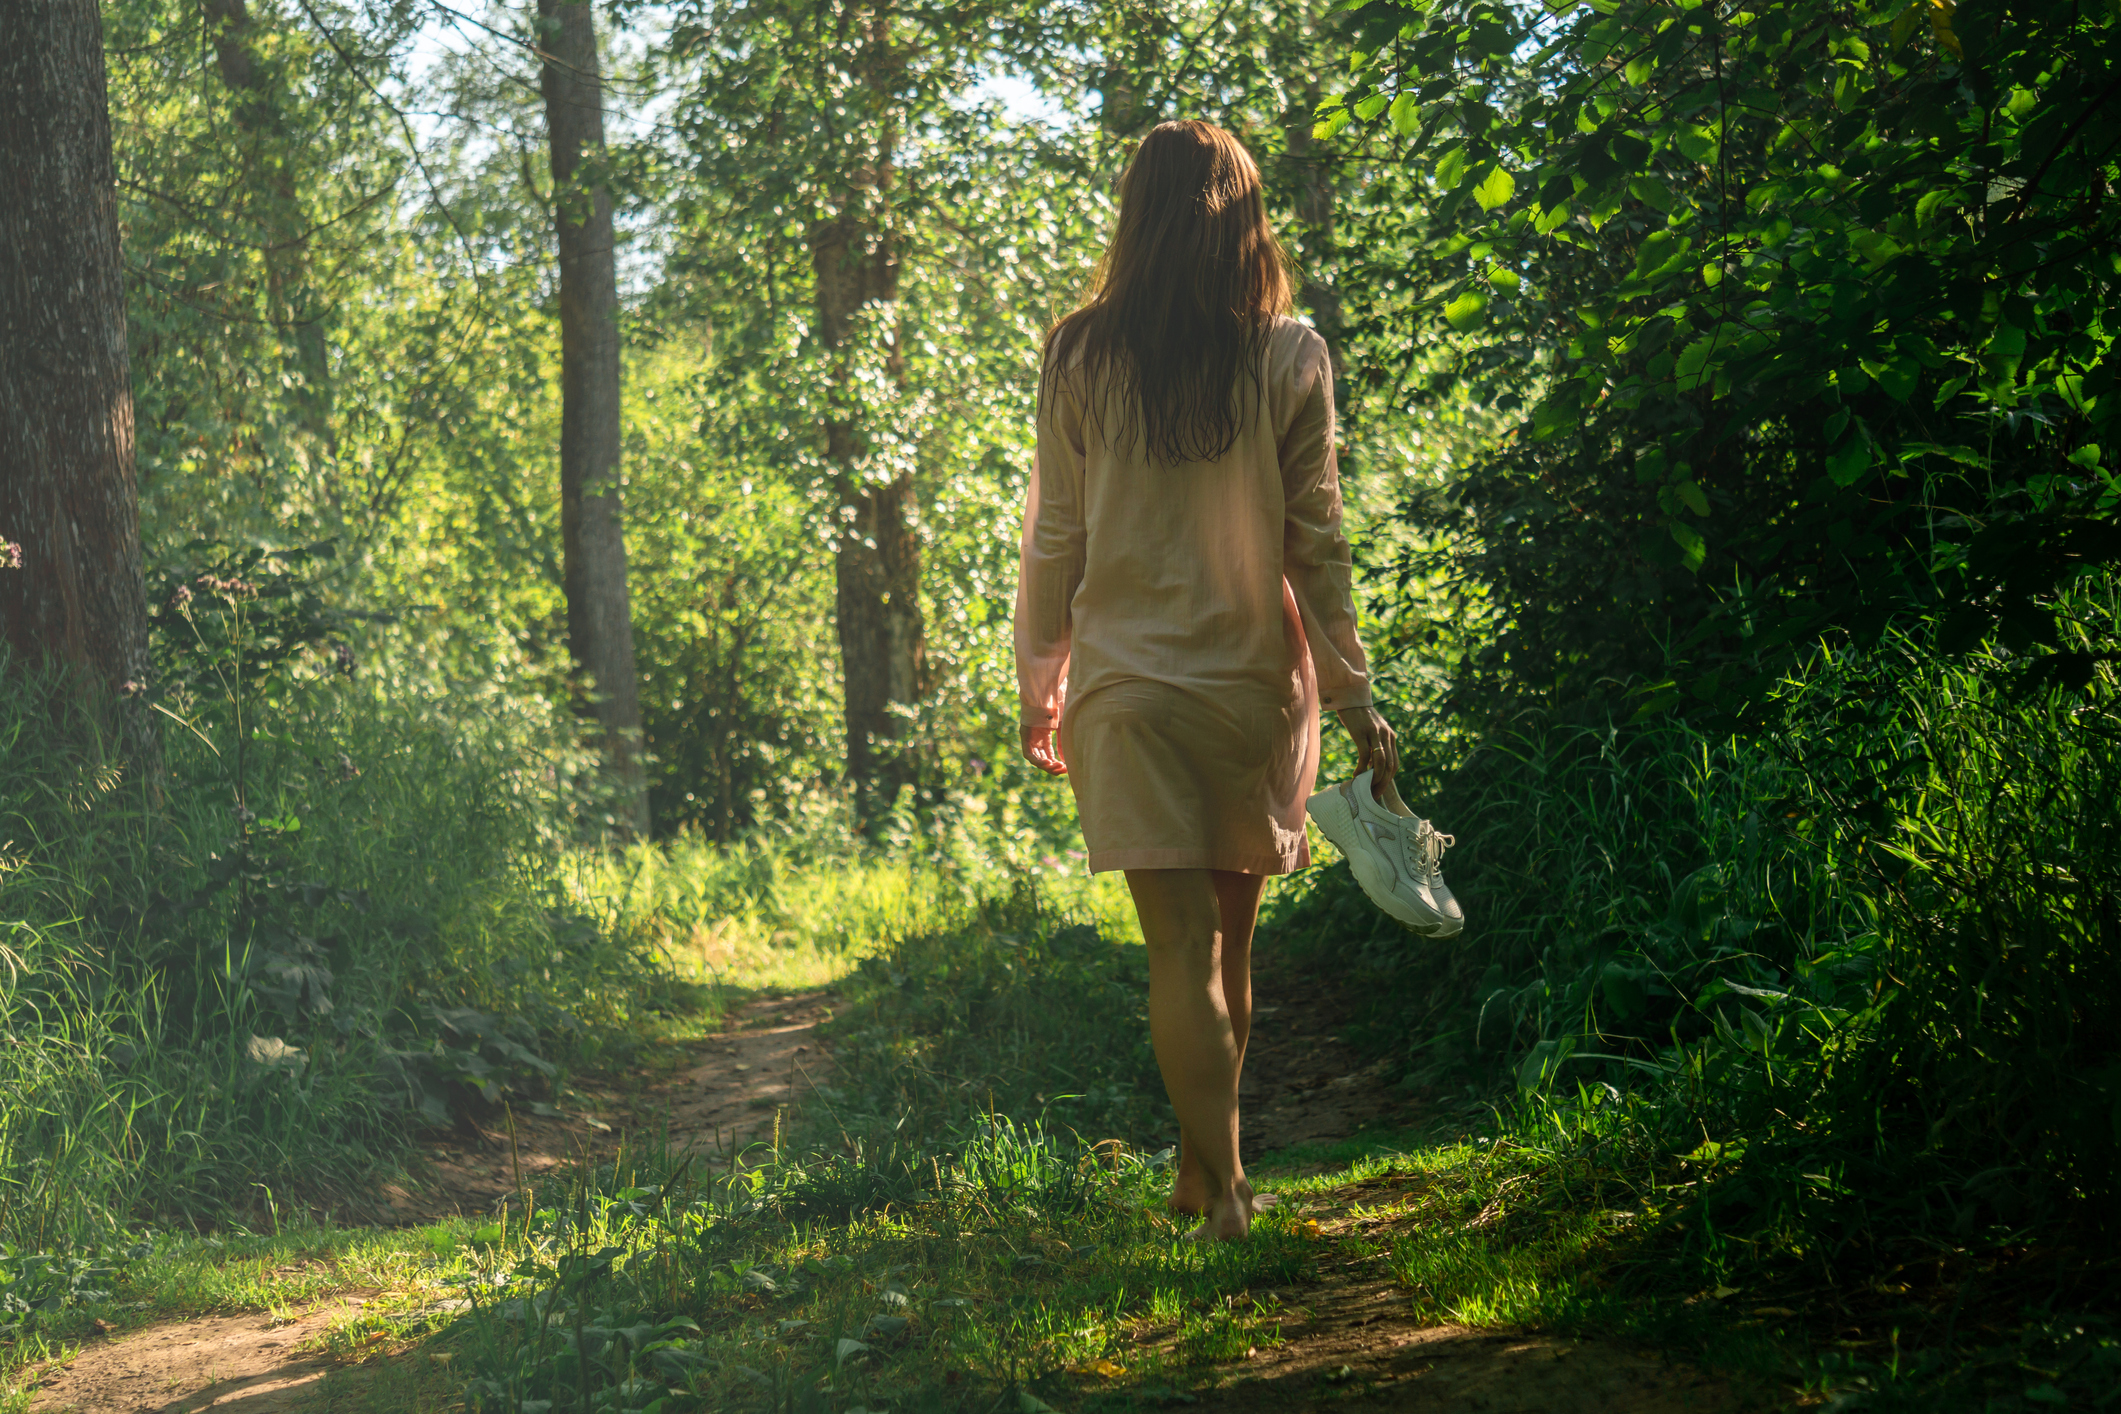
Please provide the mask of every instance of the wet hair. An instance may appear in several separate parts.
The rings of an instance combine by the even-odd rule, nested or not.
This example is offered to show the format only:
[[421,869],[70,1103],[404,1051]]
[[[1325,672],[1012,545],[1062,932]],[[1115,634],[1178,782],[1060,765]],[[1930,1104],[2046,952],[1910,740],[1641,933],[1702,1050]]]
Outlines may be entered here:
[[1058,322],[1046,336],[1040,390],[1042,407],[1063,371],[1079,368],[1086,388],[1098,388],[1117,405],[1115,445],[1129,446],[1140,436],[1151,461],[1165,465],[1218,459],[1233,445],[1240,431],[1239,380],[1247,375],[1262,389],[1262,355],[1275,317],[1290,310],[1293,293],[1287,258],[1267,219],[1257,164],[1236,137],[1210,123],[1189,120],[1161,123],[1142,140],[1121,181],[1118,223],[1082,306]]

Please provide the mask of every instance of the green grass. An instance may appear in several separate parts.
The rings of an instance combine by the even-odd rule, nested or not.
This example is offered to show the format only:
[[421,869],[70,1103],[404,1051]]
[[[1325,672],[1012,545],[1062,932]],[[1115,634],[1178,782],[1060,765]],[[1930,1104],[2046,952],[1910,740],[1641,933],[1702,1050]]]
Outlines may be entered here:
[[[26,1324],[9,1353],[14,1368],[55,1353],[99,1317],[132,1325],[180,1312],[282,1308],[355,1287],[377,1294],[319,1342],[342,1362],[319,1396],[330,1410],[553,1407],[663,1409],[1029,1408],[1024,1398],[1068,1410],[1144,1408],[1208,1390],[1286,1337],[1284,1319],[1330,1263],[1365,1262],[1403,1285],[1409,1317],[1641,1343],[1761,1389],[1860,1396],[1876,1409],[2045,1409],[2043,1388],[2088,1398],[2121,1356],[2108,1327],[2015,1319],[2010,1339],[1968,1342],[1948,1361],[1892,1342],[1895,1321],[1912,1333],[1925,1299],[1852,1291],[1834,1297],[1880,1335],[1851,1343],[1813,1291],[1720,1278],[1696,1245],[1698,1195],[1728,1160],[1720,1149],[1675,1156],[1634,1100],[1594,1086],[1418,1133],[1380,1135],[1277,1155],[1254,1175],[1285,1202],[1242,1246],[1186,1244],[1161,1207],[1169,1159],[1144,1143],[1102,1144],[1106,1123],[1070,1123],[1056,1097],[1138,1041],[1139,952],[1022,892],[973,901],[937,929],[883,940],[848,983],[835,1097],[783,1140],[711,1168],[640,1135],[614,1161],[561,1173],[538,1190],[531,1214],[383,1234],[294,1226],[279,1235],[169,1241],[110,1280],[110,1293]],[[1167,1121],[1136,1109],[1149,1143]],[[1131,1114],[1123,1104],[1098,1116],[1117,1127]]]
[[[583,906],[608,919],[610,930],[654,951],[679,978],[703,989],[711,1013],[723,995],[829,986],[894,939],[949,929],[1020,872],[975,841],[953,840],[954,848],[872,853],[847,848],[852,825],[834,811],[800,831],[763,831],[732,847],[719,847],[694,834],[620,851],[593,850],[571,855],[566,872],[571,891]],[[1038,888],[1049,902],[1092,921],[1106,937],[1138,940],[1138,929],[1120,877],[1042,870]]]

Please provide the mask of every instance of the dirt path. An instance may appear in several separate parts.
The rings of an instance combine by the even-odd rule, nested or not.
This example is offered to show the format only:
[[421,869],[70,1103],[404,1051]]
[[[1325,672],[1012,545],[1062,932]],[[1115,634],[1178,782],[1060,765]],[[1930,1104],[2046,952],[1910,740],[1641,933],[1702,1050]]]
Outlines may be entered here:
[[[1323,1258],[1307,1281],[1255,1298],[1279,1306],[1282,1343],[1257,1349],[1253,1356],[1224,1370],[1215,1386],[1197,1391],[1201,1410],[1227,1414],[1281,1414],[1341,1407],[1441,1414],[1737,1414],[1776,1406],[1771,1394],[1742,1394],[1726,1382],[1652,1352],[1620,1345],[1517,1331],[1425,1324],[1414,1318],[1408,1293],[1387,1271],[1383,1257],[1343,1251]],[[1345,1186],[1307,1202],[1303,1215],[1320,1223],[1322,1241],[1359,1237],[1375,1243],[1389,1235],[1393,1202],[1414,1190],[1419,1180],[1395,1178]],[[1160,1344],[1169,1333],[1152,1329],[1139,1333],[1144,1344]]]
[[830,1058],[817,1031],[840,1000],[833,991],[822,990],[755,1002],[730,1018],[722,1030],[694,1045],[695,1060],[679,1081],[659,1091],[652,1112],[636,1114],[637,1123],[667,1124],[673,1146],[691,1149],[705,1157],[727,1160],[749,1145],[770,1139],[779,1114],[796,1106],[829,1072]]
[[1341,1034],[1356,1011],[1356,1000],[1326,977],[1267,953],[1262,954],[1255,976],[1255,1012],[1240,1090],[1242,1117],[1241,1156],[1248,1165],[1264,1154],[1298,1145],[1347,1138],[1366,1126],[1415,1122],[1418,1108],[1387,1085],[1385,1063],[1364,1063]]
[[[568,1160],[608,1158],[632,1131],[668,1131],[673,1147],[693,1149],[709,1161],[726,1161],[746,1146],[769,1139],[778,1114],[815,1084],[829,1063],[815,1031],[837,1001],[834,992],[824,990],[756,1000],[731,1013],[720,1031],[689,1045],[690,1060],[675,1076],[631,1097],[611,1088],[587,1092],[597,1118],[516,1119],[514,1126],[466,1125],[451,1135],[422,1142],[418,1177],[386,1186],[365,1216],[384,1225],[415,1225],[455,1215],[481,1216]],[[359,1292],[308,1309],[292,1322],[275,1322],[264,1314],[204,1317],[158,1325],[111,1340],[90,1340],[66,1367],[51,1366],[31,1380],[33,1414],[188,1414],[209,1408],[249,1414],[288,1414],[311,1406],[334,1359],[299,1349],[356,1313],[365,1297]]]
[[306,1407],[335,1361],[326,1356],[301,1352],[300,1346],[323,1334],[336,1319],[356,1314],[363,1297],[353,1294],[312,1307],[291,1321],[277,1321],[263,1313],[204,1318],[159,1326],[111,1341],[91,1341],[68,1367],[48,1370],[32,1384],[32,1414],[188,1414],[211,1408],[253,1414],[286,1414]]
[[730,1012],[719,1031],[687,1044],[688,1059],[675,1076],[632,1094],[610,1085],[582,1090],[589,1104],[585,1113],[554,1119],[522,1115],[461,1125],[454,1134],[420,1142],[417,1177],[386,1186],[371,1222],[396,1226],[495,1212],[501,1202],[568,1162],[609,1158],[630,1135],[668,1132],[672,1148],[696,1150],[704,1159],[726,1161],[745,1146],[770,1140],[777,1113],[790,1108],[820,1080],[830,1061],[816,1032],[840,999],[829,989],[758,998]]

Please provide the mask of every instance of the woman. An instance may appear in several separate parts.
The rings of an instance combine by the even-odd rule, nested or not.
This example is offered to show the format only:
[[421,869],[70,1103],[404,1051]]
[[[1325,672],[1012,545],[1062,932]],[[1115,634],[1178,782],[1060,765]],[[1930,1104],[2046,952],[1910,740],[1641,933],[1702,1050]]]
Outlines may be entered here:
[[1288,264],[1266,218],[1257,166],[1233,136],[1205,122],[1162,123],[1143,140],[1122,181],[1118,224],[1087,301],[1046,337],[1031,490],[1024,525],[1016,626],[1023,752],[1036,766],[1072,781],[1093,871],[1124,869],[1149,950],[1151,1038],[1181,1129],[1181,1161],[1170,1205],[1203,1216],[1196,1238],[1239,1239],[1272,1198],[1253,1194],[1239,1161],[1237,1086],[1251,1018],[1250,946],[1264,879],[1308,865],[1303,810],[1317,771],[1320,708],[1338,712],[1367,768],[1389,783],[1398,767],[1395,737],[1372,706],[1365,656],[1357,635],[1335,460],[1331,368],[1322,339],[1292,319]]

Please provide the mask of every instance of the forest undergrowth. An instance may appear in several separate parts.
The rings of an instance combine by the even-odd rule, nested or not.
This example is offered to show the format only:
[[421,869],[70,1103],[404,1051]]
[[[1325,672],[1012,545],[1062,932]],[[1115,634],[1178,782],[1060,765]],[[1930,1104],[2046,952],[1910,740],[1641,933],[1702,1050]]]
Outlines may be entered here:
[[[2100,1407],[2121,1374],[2095,1171],[2104,1134],[2041,1128],[2087,1121],[2038,1055],[1970,1060],[1950,1049],[1952,982],[1928,974],[1906,928],[1956,930],[1958,967],[1988,966],[1984,1003],[2013,1021],[1979,1036],[2044,1038],[2082,1003],[2065,982],[2103,966],[2098,930],[2072,932],[2074,893],[2040,890],[1995,932],[1996,850],[2074,859],[2073,877],[2098,887],[2106,855],[2076,832],[2115,765],[2102,720],[2070,704],[2043,718],[1948,667],[1896,668],[1897,700],[1865,694],[1862,660],[1825,661],[1791,692],[1817,694],[1824,730],[1875,729],[1953,788],[1889,762],[1849,780],[1811,780],[1770,743],[1719,742],[1678,721],[1525,733],[1435,784],[1433,810],[1460,833],[1453,877],[1484,929],[1449,949],[1366,925],[1338,868],[1277,896],[1262,945],[1304,966],[1340,967],[1375,1000],[1360,1039],[1429,1102],[1431,1123],[1261,1169],[1290,1205],[1240,1250],[1191,1248],[1160,1207],[1169,1126],[1142,1026],[1143,963],[1117,891],[1040,888],[944,855],[851,861],[795,836],[734,851],[687,844],[582,857],[543,899],[571,901],[638,971],[632,1009],[523,1040],[580,1067],[625,1065],[628,1042],[667,1041],[750,989],[833,979],[851,1002],[831,1026],[836,1072],[782,1135],[723,1170],[638,1132],[615,1160],[563,1172],[491,1217],[378,1236],[320,1226],[282,1194],[209,1211],[209,1236],[150,1231],[160,1176],[58,1166],[88,1144],[40,1157],[20,1128],[15,1153],[109,1183],[96,1227],[10,1232],[11,1366],[58,1353],[97,1320],[299,1300],[350,1285],[384,1292],[327,1339],[348,1367],[327,1382],[329,1407],[547,1409],[1132,1408],[1195,1397],[1268,1348],[1328,1256],[1381,1260],[1414,1318],[1643,1343],[1771,1392],[1879,1409]],[[314,1091],[311,1125],[381,1162],[418,1112],[327,1106],[351,1085]],[[194,1149],[233,1166],[288,1140],[254,1084]],[[1383,1176],[1405,1195],[1382,1216],[1319,1228],[1311,1205]],[[1978,950],[1993,937],[2054,948],[2043,969],[1998,967]],[[1859,809],[1875,781],[1898,790],[1884,816]],[[120,1011],[84,1062],[131,1038]],[[117,1086],[79,1061],[72,1095]],[[254,989],[236,1018],[278,1016]]]

